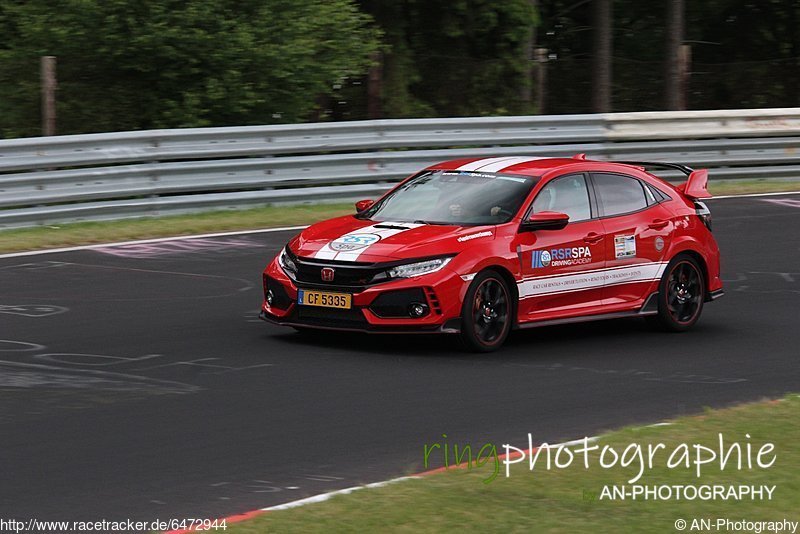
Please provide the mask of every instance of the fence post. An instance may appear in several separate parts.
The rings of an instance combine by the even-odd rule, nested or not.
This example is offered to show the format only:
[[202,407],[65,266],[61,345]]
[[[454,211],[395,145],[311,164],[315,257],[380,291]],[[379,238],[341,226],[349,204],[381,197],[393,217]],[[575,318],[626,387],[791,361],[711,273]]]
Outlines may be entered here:
[[41,92],[42,100],[41,104],[42,110],[42,134],[45,136],[51,136],[56,134],[56,107],[55,92],[57,88],[56,73],[56,56],[41,56]]

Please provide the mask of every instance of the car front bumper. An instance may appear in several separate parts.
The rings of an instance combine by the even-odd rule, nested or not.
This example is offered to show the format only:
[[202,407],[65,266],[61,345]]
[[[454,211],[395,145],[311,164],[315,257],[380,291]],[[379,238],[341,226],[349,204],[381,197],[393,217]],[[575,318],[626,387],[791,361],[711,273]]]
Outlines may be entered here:
[[[356,289],[331,285],[322,289],[319,284],[307,285],[289,278],[277,262],[273,260],[264,272],[264,297],[259,317],[268,322],[282,326],[375,333],[458,333],[460,329],[461,304],[468,284],[456,273],[446,268],[436,272],[412,278],[397,279],[363,288]],[[326,291],[352,294],[352,309],[341,309],[298,305],[298,289]],[[405,297],[409,302],[420,301],[427,306],[427,312],[423,317],[414,318],[402,313]],[[266,295],[271,288],[274,296],[272,306],[267,302]],[[387,316],[385,302],[393,302],[392,311]]]

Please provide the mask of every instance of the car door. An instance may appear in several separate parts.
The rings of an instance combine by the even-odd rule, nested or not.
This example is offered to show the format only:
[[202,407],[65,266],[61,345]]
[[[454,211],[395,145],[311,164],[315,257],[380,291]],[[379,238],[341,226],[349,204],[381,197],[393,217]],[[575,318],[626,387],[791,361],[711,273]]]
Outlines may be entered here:
[[591,178],[604,230],[607,273],[603,301],[610,311],[615,307],[626,308],[639,306],[646,297],[656,289],[665,265],[664,253],[668,249],[674,227],[669,211],[662,206],[649,185],[635,177],[617,173],[592,173]]
[[571,218],[566,227],[560,230],[521,231],[517,237],[517,250],[521,264],[522,281],[519,286],[519,321],[527,321],[552,319],[584,313],[590,308],[600,306],[602,301],[602,279],[597,279],[591,272],[604,266],[604,248],[602,224],[597,218],[588,178],[583,172],[556,177],[545,184],[535,197],[526,215],[546,211],[566,213]]

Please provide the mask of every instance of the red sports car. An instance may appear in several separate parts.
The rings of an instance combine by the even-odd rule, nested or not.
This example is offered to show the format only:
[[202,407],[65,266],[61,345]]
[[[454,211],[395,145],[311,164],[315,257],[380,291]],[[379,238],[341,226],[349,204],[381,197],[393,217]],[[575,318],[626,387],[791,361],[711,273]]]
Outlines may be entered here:
[[[292,239],[263,272],[264,299],[261,318],[301,330],[317,328],[371,332],[433,332],[458,334],[468,349],[489,352],[500,347],[512,329],[608,318],[641,316],[670,331],[685,331],[699,319],[704,303],[723,295],[718,247],[711,232],[710,211],[699,199],[709,198],[706,170],[694,170],[678,164],[616,163],[587,160],[582,154],[569,158],[503,157],[455,160],[434,165],[406,179],[377,201],[363,200],[356,204],[357,213],[314,224]],[[677,188],[644,170],[656,166],[678,169],[689,177]]]

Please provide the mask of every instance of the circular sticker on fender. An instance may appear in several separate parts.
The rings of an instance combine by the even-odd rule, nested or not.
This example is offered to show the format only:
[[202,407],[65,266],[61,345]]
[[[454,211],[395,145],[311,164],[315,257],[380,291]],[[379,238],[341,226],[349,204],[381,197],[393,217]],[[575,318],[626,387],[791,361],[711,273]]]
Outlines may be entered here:
[[333,250],[338,252],[347,251],[351,251],[361,249],[371,245],[377,242],[382,238],[379,235],[366,233],[360,234],[349,234],[341,237],[331,242],[328,246]]
[[656,251],[661,251],[664,247],[665,243],[663,238],[661,236],[657,236],[654,243]]

